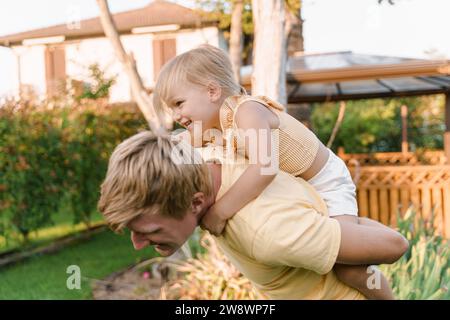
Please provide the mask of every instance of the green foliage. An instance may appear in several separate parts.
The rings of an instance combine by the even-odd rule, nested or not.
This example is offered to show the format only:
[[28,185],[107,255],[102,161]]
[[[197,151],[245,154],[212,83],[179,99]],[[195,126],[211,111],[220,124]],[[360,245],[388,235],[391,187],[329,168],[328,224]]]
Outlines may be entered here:
[[445,130],[445,126],[444,117],[445,95],[438,95],[436,96],[428,96],[417,98],[406,98],[400,101],[408,106],[409,110],[408,125],[408,138],[412,144],[412,147],[418,149],[443,149],[443,134]]
[[205,254],[207,252],[206,251],[205,247],[201,245],[201,241],[202,235],[204,235],[206,232],[197,227],[194,232],[190,237],[188,240],[188,243],[190,251],[192,257],[196,257],[199,255]]
[[83,92],[76,100],[87,99],[91,99],[95,100],[101,98],[105,98],[109,96],[110,88],[114,85],[116,81],[117,75],[111,77],[107,77],[104,70],[101,69],[98,63],[94,63],[88,67],[89,73],[89,77],[91,80],[84,88]]
[[[231,13],[234,0],[195,0],[196,7],[200,10],[206,13],[207,17],[211,19],[219,21],[219,29],[225,32],[225,36],[228,40],[231,21]],[[251,0],[243,0],[244,7],[242,17],[242,26],[244,35],[253,35],[253,26],[252,15]]]
[[[198,9],[206,13],[208,17],[219,21],[219,27],[221,30],[226,32],[230,30],[232,8],[235,1],[233,0],[196,0],[195,4]],[[253,35],[254,30],[252,16],[252,0],[242,0],[243,2],[242,26],[244,35]],[[298,16],[300,14],[301,0],[286,0],[285,3],[286,8]]]
[[[223,33],[225,39],[228,43],[230,39],[231,15],[234,0],[196,0],[195,3],[196,8],[205,16],[209,19],[218,21],[218,27]],[[253,39],[253,20],[251,4],[251,0],[243,0],[242,24],[243,42],[243,53],[242,57],[244,61],[248,60],[250,58]]]
[[[230,34],[231,16],[234,0],[196,0],[195,5],[206,17],[212,20],[217,20],[219,29],[223,32],[225,40],[229,42]],[[243,61],[250,61],[253,41],[254,28],[253,24],[252,7],[252,0],[243,0],[242,24],[243,40],[244,44],[243,47]],[[286,8],[298,16],[300,15],[301,0],[286,0],[285,3]]]
[[61,163],[63,159],[61,133],[55,125],[55,120],[50,113],[39,113],[32,110],[18,117],[4,109],[0,109],[2,113],[0,120],[1,133],[0,148],[0,184],[3,190],[0,195],[2,222],[3,231],[12,231],[8,223],[12,224],[16,230],[26,238],[29,232],[43,225],[47,225],[51,222],[50,213],[56,210],[63,190],[57,187],[62,183],[62,167],[54,164]]
[[94,105],[83,105],[71,108],[62,106],[50,109],[48,105],[31,107],[25,107],[18,102],[0,107],[0,236],[9,238],[18,233],[26,240],[30,232],[53,224],[52,215],[68,203],[71,209],[74,223],[82,222],[89,224],[91,215],[95,210],[99,194],[99,186],[106,172],[108,158],[113,149],[120,141],[146,127],[145,121],[135,107],[124,106],[110,107]]
[[[444,99],[442,95],[434,96],[407,98],[362,100],[356,101],[348,101],[344,118],[333,145],[334,150],[341,146],[349,153],[388,152],[401,151],[401,122],[400,107],[404,104],[408,106],[408,140],[411,150],[424,149],[442,149],[443,143],[444,121],[443,117]],[[311,118],[313,129],[324,144],[328,141],[337,117],[339,108],[338,103],[315,104]]]
[[407,253],[398,261],[394,264],[381,266],[381,270],[388,276],[392,285],[395,296],[399,299],[415,300],[418,299],[450,299],[450,245],[449,241],[439,236],[434,235],[433,223],[433,219],[426,221],[417,217],[412,209],[409,209],[404,218],[398,218],[398,227],[400,232],[407,238],[410,243],[410,247]]

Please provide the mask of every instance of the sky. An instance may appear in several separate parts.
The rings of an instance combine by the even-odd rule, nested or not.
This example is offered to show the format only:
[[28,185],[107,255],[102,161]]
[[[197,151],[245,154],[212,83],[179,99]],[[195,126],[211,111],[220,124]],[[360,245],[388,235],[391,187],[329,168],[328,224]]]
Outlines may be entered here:
[[344,51],[349,50],[360,53],[379,54],[404,57],[423,58],[435,58],[443,56],[450,60],[450,0],[394,0],[395,5],[389,5],[387,0],[378,5],[378,0],[306,0],[303,8],[305,47],[305,51]]
[[[404,57],[427,58],[450,58],[450,0],[395,0],[394,7],[385,0],[380,6],[376,0],[303,0],[305,51],[309,52],[352,51],[359,53],[378,54]],[[63,23],[69,20],[90,18],[99,15],[95,0],[16,0],[12,1],[0,0],[0,36]],[[12,65],[15,59],[10,50],[0,47],[0,96],[10,92],[13,70]],[[109,0],[110,9],[113,13],[143,7],[151,0]],[[178,3],[189,5],[193,1],[179,0]]]

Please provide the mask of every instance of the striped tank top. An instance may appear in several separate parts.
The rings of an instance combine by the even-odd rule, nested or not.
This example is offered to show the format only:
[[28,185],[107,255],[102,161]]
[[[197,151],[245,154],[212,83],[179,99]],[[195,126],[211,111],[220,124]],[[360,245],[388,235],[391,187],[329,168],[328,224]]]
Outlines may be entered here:
[[272,111],[279,118],[279,126],[276,130],[277,142],[275,149],[278,153],[279,169],[293,175],[298,176],[310,168],[317,154],[320,142],[314,133],[299,121],[285,112],[283,106],[267,97],[263,96],[254,97],[249,95],[237,95],[228,97],[221,106],[220,111],[220,121],[222,132],[227,133],[232,132],[229,138],[225,138],[225,143],[227,148],[233,148],[233,152],[240,154],[245,154],[244,142],[235,122],[235,116],[239,106],[248,101],[254,101],[263,105]]

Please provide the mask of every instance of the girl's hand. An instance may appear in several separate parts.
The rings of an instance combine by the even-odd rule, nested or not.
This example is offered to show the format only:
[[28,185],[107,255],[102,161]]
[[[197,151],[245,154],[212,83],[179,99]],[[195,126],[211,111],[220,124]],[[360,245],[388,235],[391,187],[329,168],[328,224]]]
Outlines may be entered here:
[[213,205],[203,217],[200,224],[200,227],[209,231],[212,235],[216,236],[220,236],[222,233],[226,225],[227,219],[223,218],[219,211],[217,206]]

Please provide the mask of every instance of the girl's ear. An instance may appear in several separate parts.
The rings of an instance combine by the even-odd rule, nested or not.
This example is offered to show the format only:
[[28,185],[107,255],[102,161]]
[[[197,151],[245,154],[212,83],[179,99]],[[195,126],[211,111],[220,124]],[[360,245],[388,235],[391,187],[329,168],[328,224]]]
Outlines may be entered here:
[[207,90],[208,88],[208,94],[210,102],[214,102],[212,103],[219,101],[222,95],[222,90],[221,88],[216,82],[212,81],[208,84]]

